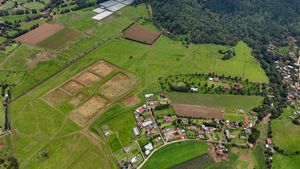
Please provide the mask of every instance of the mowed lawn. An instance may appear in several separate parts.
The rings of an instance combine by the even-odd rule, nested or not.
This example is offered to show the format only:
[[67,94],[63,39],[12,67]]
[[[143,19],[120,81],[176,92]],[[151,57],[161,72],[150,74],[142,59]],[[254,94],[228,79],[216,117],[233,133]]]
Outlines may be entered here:
[[273,139],[273,143],[280,148],[287,152],[291,152],[300,151],[300,126],[298,125],[293,124],[291,118],[290,120],[288,116],[292,115],[294,110],[290,109],[285,109],[284,113],[277,119],[273,120],[272,119],[271,126]]
[[195,141],[187,141],[185,142],[181,142],[168,145],[167,146],[162,148],[153,154],[151,157],[142,168],[143,169],[152,169],[157,168],[162,169],[166,169],[186,161],[194,158],[203,154],[207,152],[208,148],[208,146],[205,142]]
[[276,153],[276,154],[273,155],[273,162],[272,169],[298,169],[300,165],[300,155],[290,156],[284,156]]

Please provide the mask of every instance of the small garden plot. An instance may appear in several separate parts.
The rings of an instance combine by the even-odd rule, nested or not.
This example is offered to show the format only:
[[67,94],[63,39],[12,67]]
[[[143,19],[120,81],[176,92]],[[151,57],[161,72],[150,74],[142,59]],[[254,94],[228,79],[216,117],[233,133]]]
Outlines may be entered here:
[[27,33],[16,38],[17,41],[23,42],[31,45],[35,45],[44,40],[48,38],[64,28],[64,26],[59,24],[51,24],[45,23],[39,27]]
[[98,81],[101,80],[101,77],[98,76],[93,73],[89,72],[90,71],[86,71],[84,72],[75,78],[76,81],[86,86],[89,86],[94,84]]
[[69,105],[70,104],[75,107],[76,107],[83,103],[88,97],[88,96],[82,93],[80,93],[78,94],[69,101]]
[[84,87],[83,85],[73,80],[71,80],[69,81],[62,86],[61,88],[72,94],[75,94],[79,92],[81,88],[82,89]]
[[50,105],[53,106],[57,107],[70,98],[70,95],[64,91],[59,88],[57,89],[56,89],[50,92],[44,96],[43,97],[42,99]]
[[101,112],[102,112],[109,102],[105,99],[101,97],[96,95],[91,98],[76,110],[70,113],[70,117],[73,121],[81,126],[83,126],[92,118],[97,114]]
[[161,33],[157,32],[154,32],[147,29],[143,27],[135,25],[133,25],[123,32],[123,35],[125,39],[127,39],[135,41],[146,44],[151,45],[160,37]]
[[132,79],[127,75],[123,73],[119,73],[111,79],[101,86],[100,91],[104,96],[111,99],[118,98],[123,95],[127,93],[132,87],[135,83],[135,80]]
[[180,104],[172,104],[172,106],[176,113],[179,117],[190,117],[194,118],[211,119],[217,119],[221,120],[224,119],[224,113],[222,108],[211,107],[194,105]]
[[108,63],[106,62],[102,62],[102,61],[100,62],[91,68],[91,71],[95,72],[97,74],[102,77],[104,77],[111,73],[114,69],[114,67]]

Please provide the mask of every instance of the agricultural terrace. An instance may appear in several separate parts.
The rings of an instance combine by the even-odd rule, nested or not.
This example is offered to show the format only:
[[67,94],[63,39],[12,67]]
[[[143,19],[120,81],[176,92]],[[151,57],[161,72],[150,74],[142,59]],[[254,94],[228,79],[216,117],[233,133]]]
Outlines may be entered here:
[[298,137],[300,134],[300,126],[293,123],[291,117],[295,116],[294,111],[296,110],[291,108],[286,108],[280,117],[276,119],[271,121],[272,138],[273,144],[278,147],[284,151],[284,153],[292,153],[298,151],[299,153],[300,149],[300,144],[299,146],[300,138]]
[[[182,104],[195,105],[211,107],[223,108],[225,111],[225,119],[235,121],[243,121],[245,115],[244,113],[247,112],[256,107],[262,104],[263,98],[264,97],[258,96],[247,96],[225,95],[215,95],[205,94],[207,95],[202,94],[180,93],[168,93],[167,95],[173,104]],[[238,110],[243,110],[243,113]]]
[[166,169],[172,167],[188,160],[190,160],[198,156],[202,155],[206,153],[208,149],[208,145],[204,142],[194,141],[188,141],[184,142],[174,143],[166,146],[160,149],[152,155],[152,156],[142,168],[143,169],[151,169],[155,168]]
[[[90,8],[55,16],[55,21],[67,27],[81,32],[80,36],[54,51],[34,46],[23,44],[15,47],[10,54],[1,61],[0,66],[4,69],[11,69],[19,73],[16,77],[18,81],[17,86],[13,91],[13,95],[16,96],[28,91],[24,96],[19,98],[12,103],[11,111],[12,125],[15,131],[13,140],[20,164],[20,168],[58,168],[94,168],[118,169],[116,155],[101,135],[91,133],[77,125],[69,117],[69,113],[75,110],[71,104],[78,105],[77,99],[73,100],[73,96],[78,95],[78,101],[85,96],[68,92],[72,100],[51,104],[44,100],[45,96],[70,80],[76,77],[90,66],[96,63],[100,60],[104,60],[129,74],[135,75],[139,81],[137,88],[128,95],[138,94],[149,92],[161,91],[158,78],[175,74],[200,72],[207,73],[214,72],[228,76],[236,76],[256,82],[268,82],[266,75],[251,55],[251,49],[243,42],[238,43],[236,47],[236,56],[229,60],[223,61],[222,56],[218,51],[227,47],[219,45],[209,44],[196,45],[191,44],[189,48],[184,47],[181,42],[172,40],[162,35],[151,47],[122,38],[122,30],[129,26],[140,17],[148,18],[148,13],[144,5],[138,6],[128,6],[100,22],[93,21],[91,18],[94,14]],[[97,84],[105,83],[117,75],[113,72],[91,86],[86,86],[80,89],[80,93],[90,96],[98,95],[99,91]],[[112,118],[110,123],[103,122],[112,131],[116,130],[108,123],[117,124],[121,118]],[[27,90],[54,74],[55,76],[31,90]],[[154,27],[152,23],[139,22],[137,23],[148,28]],[[116,146],[115,150],[119,157],[124,157],[124,153],[117,150],[120,146]],[[103,117],[107,114],[113,115],[117,113],[113,110],[102,113]],[[44,158],[40,156],[45,153],[50,156]],[[133,148],[131,154],[135,154],[137,149]],[[128,134],[129,130],[125,128],[126,132],[124,139]],[[124,127],[130,123],[123,121]],[[254,97],[257,102],[261,97]],[[247,106],[252,102],[249,98]],[[1,78],[7,73],[1,73]],[[126,141],[120,141],[126,146]],[[114,99],[113,95],[107,95]],[[27,63],[28,59],[33,61]],[[120,102],[116,99],[114,103]],[[238,98],[248,98],[243,96]],[[143,138],[139,142],[143,142]]]

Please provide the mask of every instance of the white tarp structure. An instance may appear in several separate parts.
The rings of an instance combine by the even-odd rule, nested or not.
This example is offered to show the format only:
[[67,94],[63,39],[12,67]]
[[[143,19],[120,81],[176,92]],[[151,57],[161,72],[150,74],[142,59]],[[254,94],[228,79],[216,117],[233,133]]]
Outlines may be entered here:
[[135,1],[133,0],[126,0],[121,2],[124,3],[122,4],[129,5],[131,4]]
[[115,0],[113,1],[122,2],[126,0],[124,0]]
[[114,11],[113,12],[117,11],[126,6],[126,5],[119,3],[118,4],[111,6],[107,8],[106,9],[110,11]]
[[107,8],[114,5],[118,4],[119,2],[114,1],[112,0],[108,0],[110,1],[106,1],[102,3],[100,3],[100,7],[101,6],[105,8]]
[[100,8],[97,8],[94,10],[93,11],[99,14],[93,17],[91,18],[99,21],[103,19],[117,11],[128,5],[129,5],[135,1],[133,0],[109,0],[102,3],[100,3]]
[[92,18],[99,21],[100,20],[104,19],[104,18],[109,16],[114,13],[110,11],[105,11],[93,17]]
[[92,11],[98,13],[99,13],[99,14],[107,10],[103,9],[104,8],[98,8]]

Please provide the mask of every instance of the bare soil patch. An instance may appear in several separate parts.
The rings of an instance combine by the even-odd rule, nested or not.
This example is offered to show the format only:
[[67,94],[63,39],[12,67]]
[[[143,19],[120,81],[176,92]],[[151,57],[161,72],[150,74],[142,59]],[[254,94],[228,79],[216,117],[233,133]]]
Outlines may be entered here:
[[70,113],[70,117],[73,121],[81,126],[83,126],[92,118],[99,113],[103,112],[103,111],[109,102],[105,99],[97,95],[95,96],[94,96],[87,101],[77,109]]
[[161,33],[157,32],[154,32],[147,29],[143,27],[135,25],[133,25],[123,32],[123,35],[125,39],[127,39],[135,41],[146,44],[151,45],[160,37]]
[[75,94],[79,92],[81,88],[82,89],[84,87],[83,85],[75,81],[71,80],[70,80],[61,87],[62,88],[68,92],[72,94]]
[[64,91],[59,88],[57,89],[56,89],[50,92],[41,98],[50,105],[54,106],[55,107],[59,106],[61,104],[66,101],[70,98],[70,95]]
[[180,104],[172,104],[172,106],[178,116],[183,117],[204,118],[202,119],[217,119],[221,120],[224,119],[224,113],[222,108],[211,107],[194,105]]
[[92,71],[101,76],[102,77],[104,77],[111,73],[114,69],[114,67],[108,63],[104,62],[101,62],[97,64],[91,68],[91,72]]
[[132,96],[128,98],[123,101],[122,103],[125,107],[129,107],[134,105],[138,103],[140,99],[136,96]]
[[96,83],[97,81],[101,80],[101,77],[98,76],[93,73],[89,72],[90,71],[86,71],[82,73],[73,80],[75,80],[80,83],[86,86],[89,86]]
[[69,103],[75,107],[77,107],[85,101],[88,97],[88,96],[82,93],[80,93],[78,94],[69,101]]
[[41,62],[49,60],[50,58],[48,54],[49,53],[44,52],[40,52],[42,53],[38,53],[34,58],[31,58],[27,59],[27,63],[26,63],[31,69],[36,67],[37,64]]
[[35,45],[53,35],[64,28],[64,26],[59,24],[51,24],[45,23],[39,27],[27,33],[16,38],[17,41],[23,42],[31,45]]
[[122,73],[119,73],[111,79],[101,86],[100,91],[105,97],[112,99],[117,98],[125,94],[131,89],[133,84],[135,83],[133,79]]

